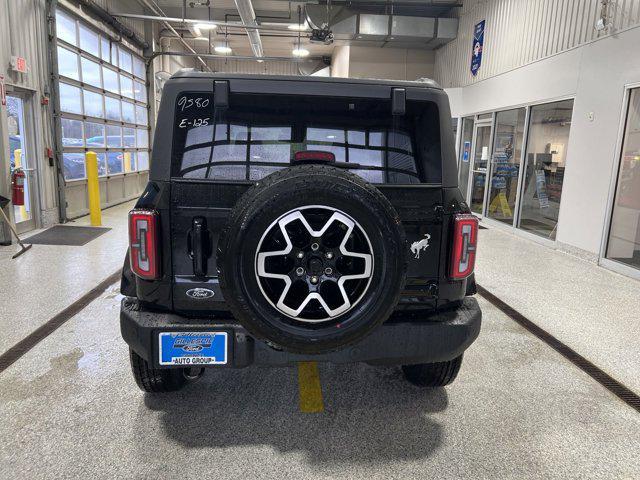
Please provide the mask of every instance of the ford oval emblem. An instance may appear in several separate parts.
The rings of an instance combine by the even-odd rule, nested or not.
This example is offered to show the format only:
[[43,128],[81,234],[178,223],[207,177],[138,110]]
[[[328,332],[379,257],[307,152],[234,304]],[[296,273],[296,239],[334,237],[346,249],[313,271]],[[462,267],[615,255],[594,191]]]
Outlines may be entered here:
[[186,293],[187,296],[194,299],[205,299],[210,298],[214,296],[214,291],[204,288],[195,288],[188,290]]

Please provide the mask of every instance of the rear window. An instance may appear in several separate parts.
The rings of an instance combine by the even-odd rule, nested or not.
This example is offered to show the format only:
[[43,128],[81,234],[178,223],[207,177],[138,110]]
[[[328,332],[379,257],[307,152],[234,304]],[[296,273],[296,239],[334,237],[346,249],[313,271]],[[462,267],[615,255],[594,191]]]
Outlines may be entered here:
[[332,152],[335,157],[335,165],[350,170],[372,183],[411,184],[441,182],[441,172],[439,119],[436,105],[430,102],[407,101],[405,116],[392,116],[390,100],[332,97],[247,94],[230,94],[229,108],[214,108],[213,94],[193,93],[182,93],[177,99],[172,158],[172,176],[182,178],[247,181],[255,181],[290,165],[296,152],[310,150]]

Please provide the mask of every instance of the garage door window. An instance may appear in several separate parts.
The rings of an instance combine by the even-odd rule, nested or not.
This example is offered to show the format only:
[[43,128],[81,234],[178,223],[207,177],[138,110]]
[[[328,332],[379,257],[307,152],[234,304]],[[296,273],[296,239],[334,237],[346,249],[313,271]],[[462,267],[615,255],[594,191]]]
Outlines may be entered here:
[[87,150],[98,152],[99,176],[112,175],[148,170],[149,147],[148,112],[145,65],[143,59],[134,52],[119,44],[113,42],[103,33],[64,10],[58,10],[56,14],[57,48],[62,137],[64,174],[66,180],[80,180],[86,178],[84,155]]

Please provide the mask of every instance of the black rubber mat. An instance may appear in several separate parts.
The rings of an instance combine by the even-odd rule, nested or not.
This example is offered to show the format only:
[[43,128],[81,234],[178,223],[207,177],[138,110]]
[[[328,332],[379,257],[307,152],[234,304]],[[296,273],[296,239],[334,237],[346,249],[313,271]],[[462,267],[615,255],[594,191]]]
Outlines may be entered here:
[[50,228],[32,236],[24,240],[25,244],[63,245],[70,246],[80,246],[84,245],[110,230],[110,228],[100,227],[70,226],[60,225],[56,225]]

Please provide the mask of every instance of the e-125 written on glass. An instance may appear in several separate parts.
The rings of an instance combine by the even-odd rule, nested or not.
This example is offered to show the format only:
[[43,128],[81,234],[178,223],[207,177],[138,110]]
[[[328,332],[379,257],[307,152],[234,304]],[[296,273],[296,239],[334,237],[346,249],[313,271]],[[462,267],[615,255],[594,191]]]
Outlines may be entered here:
[[206,117],[202,118],[194,118],[190,120],[186,118],[183,118],[178,125],[178,128],[200,127],[209,125],[210,117]]
[[197,92],[187,92],[178,97],[176,104],[175,126],[177,130],[188,130],[192,128],[204,127],[213,124],[214,110],[213,93]]

